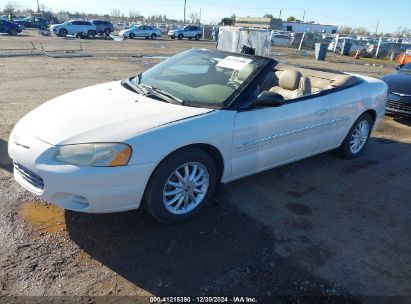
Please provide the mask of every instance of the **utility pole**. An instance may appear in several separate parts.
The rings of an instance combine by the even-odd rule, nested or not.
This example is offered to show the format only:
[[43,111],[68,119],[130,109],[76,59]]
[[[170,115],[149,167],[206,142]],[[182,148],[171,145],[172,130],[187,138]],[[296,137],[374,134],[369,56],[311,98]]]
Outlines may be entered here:
[[184,0],[184,26],[186,22],[186,0]]
[[199,25],[201,25],[201,20],[202,10],[200,7],[199,21]]
[[37,0],[37,12],[40,13],[39,0]]
[[378,35],[378,31],[379,25],[380,20],[378,19],[375,32],[376,37]]
[[281,19],[282,13],[282,9],[280,9],[279,18],[280,19]]
[[303,17],[303,23],[305,20],[305,16],[306,12],[304,8]]

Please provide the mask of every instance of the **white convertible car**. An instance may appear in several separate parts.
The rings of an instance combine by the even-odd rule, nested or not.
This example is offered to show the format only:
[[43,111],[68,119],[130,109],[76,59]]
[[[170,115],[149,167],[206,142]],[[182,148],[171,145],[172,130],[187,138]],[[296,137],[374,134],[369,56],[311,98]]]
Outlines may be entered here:
[[373,128],[377,128],[384,116],[387,93],[386,83],[374,78],[302,68],[281,64],[269,58],[202,49],[190,49],[166,60],[138,76],[84,88],[56,98],[42,105],[22,118],[12,131],[9,142],[9,154],[14,162],[14,175],[17,182],[36,195],[63,208],[85,212],[114,212],[135,209],[142,205],[159,221],[167,223],[177,222],[195,215],[210,201],[219,182],[224,183],[336,148],[344,158],[354,158],[362,152]]

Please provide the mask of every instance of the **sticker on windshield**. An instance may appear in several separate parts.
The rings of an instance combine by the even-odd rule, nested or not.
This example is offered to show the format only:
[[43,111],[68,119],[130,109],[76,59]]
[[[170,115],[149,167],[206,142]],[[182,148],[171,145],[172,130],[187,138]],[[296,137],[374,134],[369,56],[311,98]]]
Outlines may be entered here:
[[218,67],[231,69],[236,70],[241,70],[248,64],[252,62],[252,59],[245,58],[241,57],[229,56],[221,60],[217,65]]

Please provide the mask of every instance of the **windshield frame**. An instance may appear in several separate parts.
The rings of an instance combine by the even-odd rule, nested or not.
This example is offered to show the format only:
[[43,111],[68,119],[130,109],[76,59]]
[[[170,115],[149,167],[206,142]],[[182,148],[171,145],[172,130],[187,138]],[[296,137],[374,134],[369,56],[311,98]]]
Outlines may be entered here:
[[[254,80],[269,64],[271,66],[277,63],[274,59],[266,57],[250,55],[239,53],[228,52],[212,49],[195,48],[191,48],[183,52],[175,55],[176,56],[186,52],[205,52],[210,53],[211,56],[214,53],[222,54],[224,56],[234,56],[246,58],[251,59],[258,62],[258,66],[254,72],[238,87],[234,90],[232,94],[225,100],[221,102],[217,102],[214,104],[211,102],[191,100],[184,100],[186,106],[214,109],[231,109],[233,104],[236,104],[237,99],[241,98],[242,94],[246,89]],[[128,78],[129,81],[137,84],[139,80],[139,77],[136,76]],[[174,92],[162,89],[163,91],[170,94],[175,95]],[[144,73],[150,70],[150,69],[141,73],[142,77],[144,77]],[[174,58],[173,56],[168,59]]]

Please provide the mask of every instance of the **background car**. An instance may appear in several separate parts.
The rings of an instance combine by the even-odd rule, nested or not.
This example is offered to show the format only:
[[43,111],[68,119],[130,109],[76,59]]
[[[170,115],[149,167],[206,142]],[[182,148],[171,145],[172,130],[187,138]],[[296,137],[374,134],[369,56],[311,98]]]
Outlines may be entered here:
[[76,20],[73,20],[65,22],[64,23],[51,26],[51,30],[56,34],[63,37],[69,35],[77,35],[93,37],[97,34],[97,30],[96,25],[90,22],[91,21]]
[[160,29],[147,25],[138,25],[140,26],[135,25],[128,29],[120,31],[119,36],[126,38],[135,39],[133,38],[140,37],[149,38],[154,39],[161,36],[161,32]]
[[162,33],[163,34],[167,34],[168,30],[168,28],[167,24],[163,23],[159,24],[158,23],[157,27]]
[[289,46],[291,41],[290,42],[290,37],[289,35],[280,33],[272,32],[270,38],[272,46],[273,45],[285,46]]
[[388,96],[386,112],[389,113],[398,115],[411,116],[411,62],[401,67],[397,67],[398,72],[385,75],[380,79],[386,82],[389,88],[389,92]]
[[177,38],[180,40],[184,38],[188,38],[191,39],[193,38],[197,40],[201,39],[201,38],[203,34],[202,28],[198,26],[192,25],[188,25],[181,28],[179,28],[175,30],[170,30],[168,33],[169,37],[173,39]]
[[37,28],[43,30],[47,28],[49,24],[49,23],[46,19],[38,17],[34,17],[32,16],[33,17],[29,17],[22,19],[14,20],[14,24],[15,23],[19,25],[23,28]]
[[11,35],[16,35],[22,31],[22,30],[19,25],[16,24],[3,19],[0,19],[0,33],[7,33]]
[[104,34],[108,35],[114,31],[114,27],[112,23],[110,21],[104,20],[89,20],[96,26],[96,30],[98,34]]

